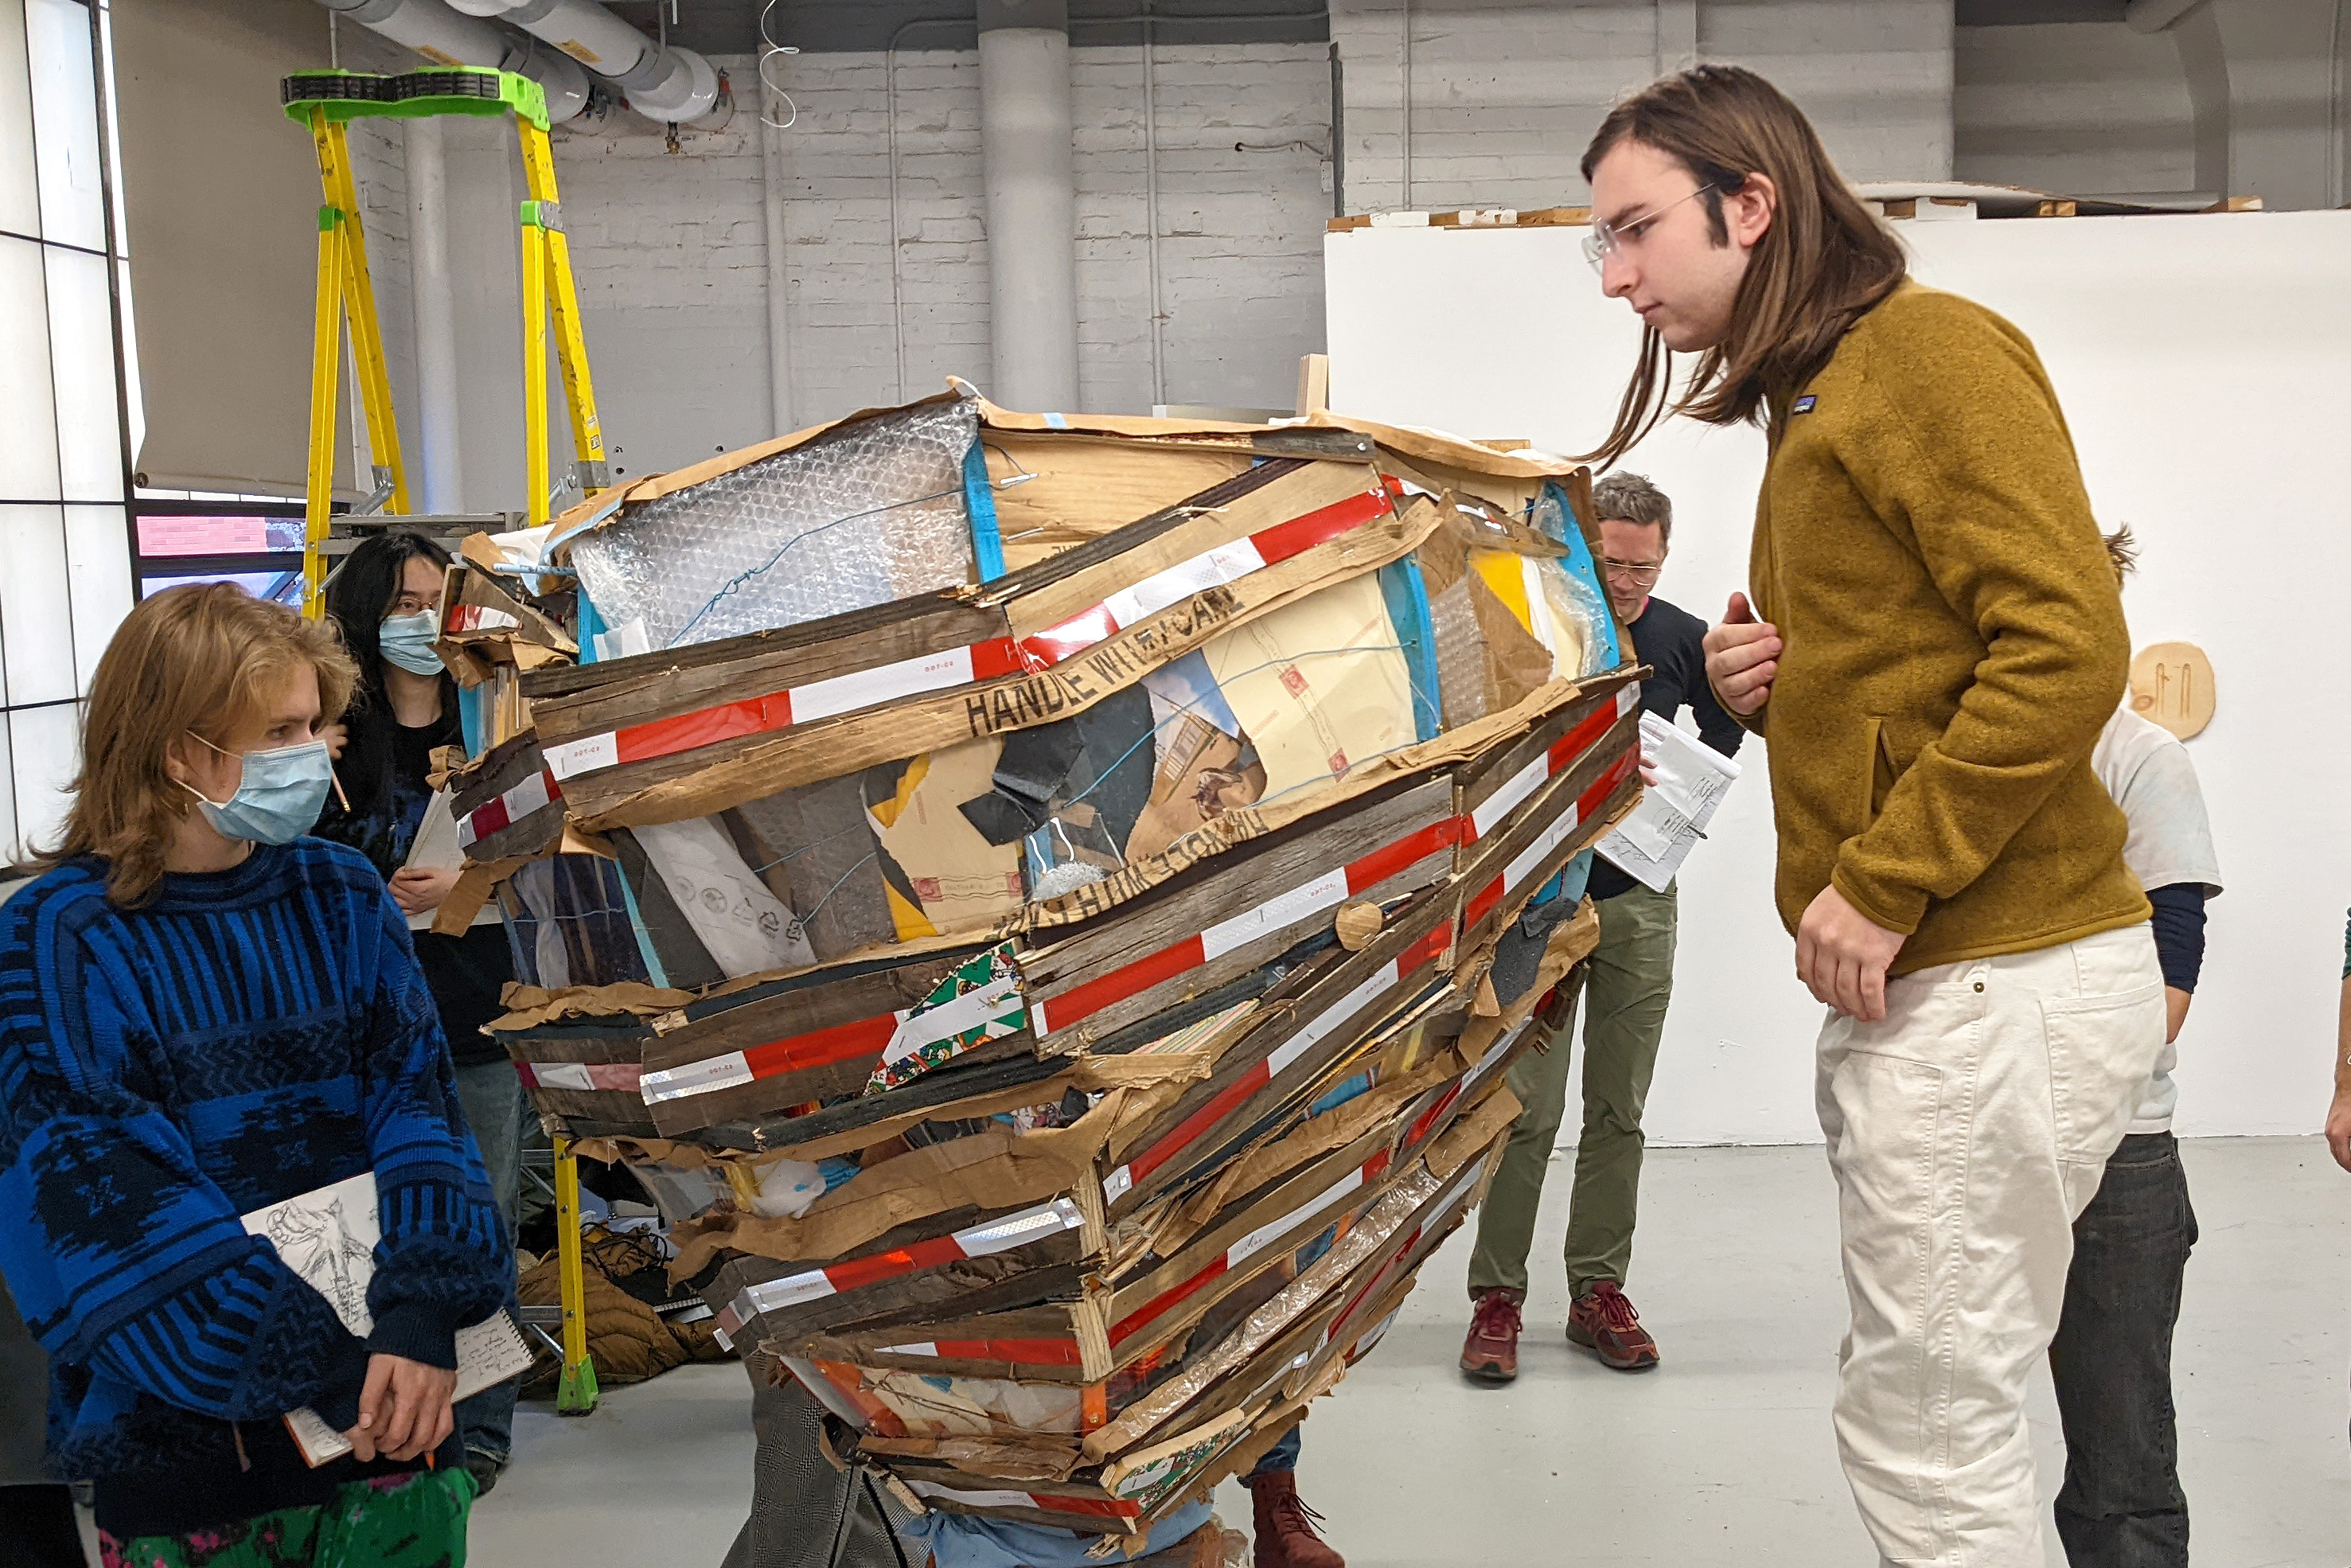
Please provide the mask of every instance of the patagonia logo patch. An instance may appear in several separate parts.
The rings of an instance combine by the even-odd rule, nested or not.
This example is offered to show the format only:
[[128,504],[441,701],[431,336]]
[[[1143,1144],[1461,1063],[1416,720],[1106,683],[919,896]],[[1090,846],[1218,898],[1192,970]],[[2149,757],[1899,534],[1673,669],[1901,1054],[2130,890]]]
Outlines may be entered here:
[[1813,394],[1807,394],[1797,399],[1792,406],[1792,414],[1799,415],[1811,412],[1815,405],[1816,398]]

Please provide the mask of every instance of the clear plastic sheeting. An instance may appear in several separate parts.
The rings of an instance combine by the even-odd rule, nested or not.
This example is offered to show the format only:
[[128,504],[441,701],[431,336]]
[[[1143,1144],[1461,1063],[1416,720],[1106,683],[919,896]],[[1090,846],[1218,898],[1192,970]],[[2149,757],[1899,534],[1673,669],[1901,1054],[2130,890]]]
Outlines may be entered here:
[[1573,523],[1559,486],[1548,483],[1533,505],[1531,523],[1541,532],[1564,545],[1569,552],[1563,559],[1543,562],[1544,586],[1561,621],[1573,624],[1580,622],[1581,646],[1572,667],[1564,655],[1559,660],[1558,674],[1588,677],[1616,667],[1622,659],[1615,624],[1598,578],[1598,568],[1581,529]]
[[641,506],[571,542],[570,562],[602,622],[617,627],[642,619],[653,647],[664,648],[709,642],[880,604],[975,580],[976,566],[963,486],[964,461],[978,433],[976,404],[964,399],[904,409],[849,425],[785,452]]

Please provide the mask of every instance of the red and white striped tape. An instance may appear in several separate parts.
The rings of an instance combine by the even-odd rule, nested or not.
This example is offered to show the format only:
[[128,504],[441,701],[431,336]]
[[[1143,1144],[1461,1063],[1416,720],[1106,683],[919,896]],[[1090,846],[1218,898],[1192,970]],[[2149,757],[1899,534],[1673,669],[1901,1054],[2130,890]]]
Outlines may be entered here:
[[548,747],[544,755],[558,779],[682,752],[733,738],[780,730],[796,724],[1020,672],[1023,666],[1013,641],[1008,637],[919,655],[775,692]]
[[1018,978],[1008,977],[925,1010],[900,1009],[645,1074],[640,1087],[648,1105],[738,1087],[766,1078],[878,1055],[884,1063],[894,1062],[918,1049],[987,1024],[1003,1024],[1008,1034],[1026,1026],[1025,1009],[1016,1017],[1003,1013],[1006,1006],[1018,1002],[1021,994]]
[[1081,1227],[1083,1219],[1076,1205],[1066,1197],[938,1238],[747,1287],[717,1316],[719,1329],[732,1337],[761,1312],[781,1310],[959,1260],[1000,1253]]
[[522,820],[563,796],[556,775],[545,768],[457,820],[456,831],[459,846],[463,849]]
[[[1416,831],[1372,853],[1301,884],[1201,932],[1036,1005],[1038,1032],[1042,1036],[1072,1026],[1096,1012],[1359,894],[1426,857],[1486,834],[1548,779],[1567,768],[1638,702],[1636,689],[1628,684],[1611,705],[1604,705],[1536,758],[1468,816],[1448,818]],[[1500,883],[1510,886],[1574,831],[1579,816],[1596,807],[1638,758],[1630,753],[1530,849],[1512,861]]]
[[779,691],[546,747],[544,756],[556,779],[669,755],[978,681],[1048,669],[1195,593],[1223,586],[1317,546],[1388,512],[1391,499],[1383,488],[1348,497],[1165,568],[1050,628],[1019,640],[1005,637],[913,657]]
[[1563,771],[1584,751],[1638,704],[1638,685],[1630,683],[1620,688],[1612,705],[1603,705],[1502,784],[1470,812],[1468,842],[1489,836],[1496,826],[1547,780]]
[[1181,1152],[1236,1108],[1258,1092],[1364,1008],[1428,965],[1443,953],[1451,935],[1449,925],[1441,925],[1419,943],[1388,963],[1311,1019],[1233,1083],[1226,1087],[1151,1145],[1110,1173],[1103,1181],[1104,1200],[1113,1203]]
[[1639,767],[1639,756],[1636,748],[1629,751],[1608,769],[1529,845],[1510,860],[1502,872],[1472,896],[1465,913],[1465,925],[1475,925],[1501,902],[1507,894],[1515,892],[1545,858],[1573,834],[1579,825],[1600,809],[1616,788]]
[[1451,849],[1458,841],[1459,819],[1448,817],[1406,834],[1382,848],[1296,886],[1147,956],[1098,977],[1052,998],[1033,1004],[1040,1036],[1066,1029],[1107,1008],[1255,940],[1344,902],[1347,898],[1375,886],[1432,854]]
[[1147,577],[1072,617],[1022,640],[1020,646],[1033,669],[1042,669],[1071,657],[1191,595],[1231,583],[1331,539],[1389,512],[1391,498],[1384,487],[1365,491],[1199,554]]
[[884,1354],[938,1359],[996,1361],[1029,1365],[1079,1365],[1082,1358],[1076,1340],[1072,1337],[930,1341],[882,1347]]
[[[1442,1228],[1453,1209],[1468,1198],[1483,1167],[1474,1162],[1457,1176],[1450,1187],[1441,1192],[1426,1211],[1428,1217],[1388,1249],[1388,1261],[1366,1278],[1339,1312],[1328,1323],[1318,1343],[1318,1350],[1339,1339],[1364,1303],[1395,1277],[1403,1260],[1432,1228]],[[1395,1316],[1394,1312],[1371,1331],[1370,1337],[1374,1340]],[[1312,1353],[1302,1353],[1299,1360],[1302,1363]],[[1358,1354],[1370,1349],[1366,1343]]]
[[1398,1145],[1405,1149],[1415,1148],[1438,1122],[1489,1074],[1532,1024],[1531,1017],[1497,1040],[1471,1069],[1452,1083],[1414,1123]]
[[1098,1518],[1138,1518],[1144,1508],[1140,1502],[1111,1498],[1091,1499],[1003,1489],[974,1489],[954,1488],[925,1479],[909,1479],[906,1484],[918,1494],[939,1501],[972,1508],[1018,1508],[1076,1516]]
[[1377,1181],[1385,1172],[1392,1157],[1383,1150],[1314,1197],[1279,1218],[1237,1239],[1196,1273],[1156,1296],[1111,1327],[1108,1336],[1114,1345],[1278,1240],[1308,1217]]
[[523,1087],[564,1090],[638,1092],[642,1069],[637,1063],[587,1063],[566,1061],[517,1063],[517,1070]]

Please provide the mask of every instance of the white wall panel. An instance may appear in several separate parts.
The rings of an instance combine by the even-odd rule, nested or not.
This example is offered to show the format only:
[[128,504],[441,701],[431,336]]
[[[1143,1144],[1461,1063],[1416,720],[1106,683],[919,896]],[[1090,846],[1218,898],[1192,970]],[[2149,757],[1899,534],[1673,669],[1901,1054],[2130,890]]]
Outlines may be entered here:
[[5,708],[0,708],[0,861],[13,858],[21,841],[16,830],[11,745],[12,717]]
[[71,0],[0,0],[0,864],[51,843],[69,802],[82,696],[108,641],[132,602],[131,556],[123,495],[125,457],[118,387],[120,351],[110,290],[109,217],[91,5]]
[[59,472],[58,493],[68,501],[120,502],[124,482],[107,256],[45,246],[47,296]]
[[[2351,854],[2341,807],[2351,747],[2334,686],[2344,585],[2351,582],[2351,507],[2332,461],[2351,410],[2351,212],[2260,214],[1901,225],[1922,280],[1980,298],[2031,335],[2060,395],[2101,520],[2133,525],[2143,544],[2142,568],[2124,594],[2135,643],[2189,639],[2211,654],[2220,685],[2217,717],[2189,747],[2210,811],[2227,892],[2212,904],[2204,978],[2180,1043],[2181,1134],[2261,1134],[2312,1132],[2325,1112]],[[1595,444],[1616,408],[1638,336],[1629,310],[1603,297],[1578,252],[1579,229],[1364,231],[1331,235],[1326,250],[1332,407],[1371,417],[1524,437],[1561,453]],[[1793,980],[1792,945],[1772,910],[1773,827],[1761,740],[1740,750],[1746,769],[1682,877],[1677,978],[1646,1125],[1657,1143],[1813,1141],[1811,1050],[1823,1012]],[[1763,443],[1758,432],[1668,422],[1626,460],[1675,499],[1674,551],[1658,592],[1710,621],[1744,584]]]
[[69,699],[77,695],[70,596],[68,592],[63,507],[52,505],[0,505],[0,645],[5,648],[7,665],[6,701],[12,707]]
[[18,841],[27,846],[53,844],[71,803],[70,786],[78,766],[79,708],[69,702],[47,706],[16,710],[9,715],[14,803]]
[[59,495],[59,467],[42,246],[37,242],[0,235],[0,498],[46,499]]
[[72,0],[26,0],[26,20],[35,116],[35,142],[43,238],[100,252],[107,243],[97,108],[95,62],[92,56],[89,6]]
[[87,696],[99,661],[113,633],[134,602],[126,510],[122,506],[70,505],[64,508],[66,568],[72,602],[72,639],[78,695]]
[[[32,142],[32,99],[23,15],[24,0],[0,0],[0,149],[28,150]],[[0,230],[37,237],[40,222],[37,177],[32,159],[18,152],[0,157]]]

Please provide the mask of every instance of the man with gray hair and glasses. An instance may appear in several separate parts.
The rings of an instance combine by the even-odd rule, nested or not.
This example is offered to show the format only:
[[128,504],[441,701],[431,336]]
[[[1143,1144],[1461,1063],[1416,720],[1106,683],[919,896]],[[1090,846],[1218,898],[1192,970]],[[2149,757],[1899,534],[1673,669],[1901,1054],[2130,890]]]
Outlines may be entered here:
[[[1602,922],[1598,947],[1546,1004],[1541,1020],[1549,1037],[1513,1069],[1510,1086],[1524,1106],[1483,1207],[1468,1277],[1474,1314],[1459,1362],[1465,1375],[1482,1383],[1506,1383],[1515,1377],[1527,1263],[1543,1180],[1563,1112],[1578,979],[1585,1004],[1583,1113],[1564,1252],[1570,1296],[1567,1339],[1614,1369],[1636,1372],[1656,1364],[1659,1352],[1622,1289],[1629,1263],[1645,1143],[1641,1123],[1670,996],[1677,930],[1676,891],[1653,892],[1603,859],[1593,861],[1588,888]],[[1631,632],[1637,659],[1655,672],[1642,685],[1642,707],[1669,723],[1687,706],[1706,743],[1726,756],[1735,753],[1744,732],[1717,702],[1705,674],[1705,622],[1652,594],[1669,549],[1672,517],[1669,499],[1645,477],[1619,471],[1595,484],[1592,501],[1603,538],[1602,570],[1613,610]]]

